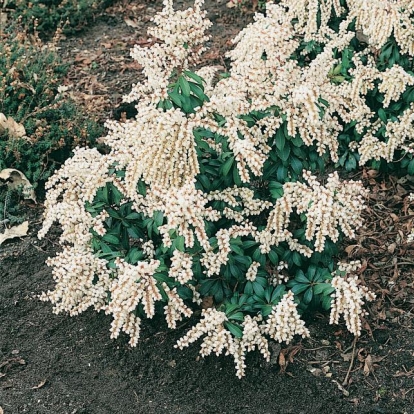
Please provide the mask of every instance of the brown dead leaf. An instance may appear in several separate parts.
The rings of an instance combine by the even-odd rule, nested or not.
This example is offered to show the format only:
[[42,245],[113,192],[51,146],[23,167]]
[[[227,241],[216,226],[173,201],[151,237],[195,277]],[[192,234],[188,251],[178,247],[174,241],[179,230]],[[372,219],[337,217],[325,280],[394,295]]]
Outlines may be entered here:
[[281,373],[285,373],[286,369],[288,364],[285,357],[285,354],[287,350],[282,350],[279,355],[279,361],[280,371]]
[[212,308],[213,306],[213,296],[207,296],[202,299],[201,308],[204,309]]
[[48,381],[45,379],[43,380],[37,385],[32,387],[33,390],[42,388],[46,383]]
[[9,239],[11,239],[19,237],[23,237],[27,235],[28,229],[28,221],[26,221],[21,224],[10,228],[6,228],[4,232],[5,233],[0,233],[0,245],[5,241]]
[[17,365],[24,365],[27,363],[22,358],[18,357],[13,357],[15,358],[10,358],[0,363],[0,369],[4,369],[6,371],[10,368]]
[[18,123],[11,117],[7,117],[2,113],[0,113],[0,134],[3,133],[7,131],[9,135],[9,137],[16,139],[22,138],[26,136],[26,132],[24,127],[23,125]]
[[350,257],[358,250],[359,246],[360,245],[350,245],[345,248],[345,252],[347,253],[348,257]]
[[134,28],[138,28],[140,26],[139,23],[133,20],[128,18],[124,18],[124,22],[129,26]]
[[389,245],[388,245],[387,249],[390,254],[393,254],[395,252],[397,245],[395,242],[393,243],[392,243]]
[[0,10],[0,27],[5,27],[6,23],[7,23],[8,17],[7,13],[2,10]]
[[5,181],[10,190],[14,190],[22,188],[24,199],[30,199],[36,202],[36,197],[31,183],[21,171],[15,169],[7,168],[0,171],[0,179]]
[[363,370],[365,376],[369,376],[373,371],[374,370],[373,365],[372,359],[371,355],[367,355],[367,357],[365,358]]

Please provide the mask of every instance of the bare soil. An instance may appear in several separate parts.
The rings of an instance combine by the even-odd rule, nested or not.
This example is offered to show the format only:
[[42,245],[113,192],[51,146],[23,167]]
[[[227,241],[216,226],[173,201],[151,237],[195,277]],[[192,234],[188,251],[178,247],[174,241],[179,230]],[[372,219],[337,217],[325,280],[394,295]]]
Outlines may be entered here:
[[[183,414],[214,413],[301,414],[310,413],[331,414],[363,413],[414,414],[414,392],[413,279],[414,247],[401,237],[413,223],[413,213],[407,205],[407,194],[413,187],[410,181],[378,176],[375,172],[365,171],[359,175],[371,189],[366,225],[346,253],[351,258],[363,260],[365,282],[377,295],[377,300],[369,306],[362,336],[356,342],[343,325],[329,327],[327,315],[318,314],[307,321],[312,338],[289,345],[273,345],[273,358],[269,364],[254,352],[247,359],[247,376],[241,380],[236,379],[232,358],[226,356],[199,358],[197,344],[180,352],[173,345],[194,323],[190,320],[171,332],[162,320],[147,322],[137,348],[130,348],[126,336],[114,341],[109,338],[110,317],[91,311],[74,318],[65,315],[54,315],[50,304],[37,299],[41,292],[54,288],[51,271],[44,262],[59,249],[57,241],[59,232],[56,228],[41,242],[36,236],[41,224],[42,206],[25,203],[23,208],[30,222],[30,234],[25,238],[7,241],[0,249],[0,413],[9,414],[105,414],[172,413]],[[72,87],[72,94],[99,119],[127,116],[131,108],[122,106],[121,97],[139,77],[139,67],[129,58],[128,49],[136,43],[146,45],[146,32],[151,16],[162,7],[160,2],[145,3],[141,1],[118,1],[83,32],[62,42],[60,53],[72,66],[67,81]],[[211,49],[206,58],[209,63],[226,67],[224,52],[230,48],[230,39],[252,20],[251,10],[237,11],[226,8],[224,1],[208,0],[205,5],[213,22]]]

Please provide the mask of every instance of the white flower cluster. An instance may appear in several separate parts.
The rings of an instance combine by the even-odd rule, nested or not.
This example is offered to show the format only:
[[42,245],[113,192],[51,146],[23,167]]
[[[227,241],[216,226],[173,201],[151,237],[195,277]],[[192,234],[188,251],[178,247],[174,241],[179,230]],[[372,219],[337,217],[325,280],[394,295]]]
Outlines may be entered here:
[[79,314],[92,306],[98,311],[105,307],[107,296],[107,292],[111,284],[110,272],[107,268],[105,260],[95,257],[92,252],[72,247],[65,247],[63,251],[59,253],[53,258],[49,258],[46,263],[53,268],[53,278],[56,283],[53,291],[49,291],[41,295],[40,300],[49,301],[54,305],[54,313],[68,312],[72,316]]
[[390,162],[393,160],[394,154],[397,149],[402,148],[411,153],[411,149],[408,145],[413,144],[414,140],[414,102],[398,118],[395,122],[387,122],[385,134],[388,139],[387,142],[380,141],[377,137],[370,135],[365,136],[361,141],[359,147],[359,151],[361,155],[360,164],[363,165],[370,159],[378,159],[383,158]]
[[43,226],[37,237],[43,238],[55,221],[59,222],[63,231],[60,240],[71,244],[78,249],[86,249],[92,236],[89,229],[94,228],[100,233],[104,233],[101,224],[106,217],[105,213],[96,217],[87,212],[84,203],[93,201],[98,188],[105,186],[106,182],[113,181],[107,174],[110,164],[107,158],[102,156],[96,149],[77,149],[74,156],[66,161],[63,167],[54,174],[48,181],[46,185],[47,193],[44,216]]
[[345,235],[351,238],[355,237],[355,230],[362,225],[361,213],[364,207],[363,197],[365,192],[361,182],[349,181],[340,181],[336,172],[329,175],[326,186],[321,185],[310,172],[304,171],[303,176],[307,183],[289,182],[283,186],[284,195],[276,201],[274,208],[269,217],[266,229],[257,235],[257,239],[261,244],[261,252],[269,252],[272,245],[277,245],[282,241],[288,241],[290,248],[308,256],[312,253],[310,249],[297,243],[287,229],[290,222],[290,215],[295,207],[298,214],[306,212],[307,220],[307,226],[305,236],[308,241],[315,239],[315,251],[323,251],[327,236],[334,241],[338,240],[340,228]]
[[163,244],[168,247],[171,246],[170,230],[175,230],[177,234],[184,237],[186,247],[193,247],[196,238],[204,249],[208,250],[210,247],[205,229],[205,220],[214,221],[220,219],[220,214],[210,207],[205,207],[208,201],[202,191],[196,190],[194,183],[190,182],[179,188],[175,187],[169,188],[154,186],[150,190],[146,200],[149,205],[147,209],[148,216],[151,216],[154,211],[162,211],[167,219],[167,224],[159,227],[160,232],[163,237]]
[[246,280],[251,281],[251,282],[255,281],[259,267],[260,267],[260,263],[253,261],[251,265],[249,267],[246,274]]
[[294,335],[300,335],[304,338],[310,335],[309,331],[305,326],[304,321],[300,319],[300,315],[298,314],[297,307],[294,301],[294,295],[290,290],[274,308],[272,312],[269,316],[264,327],[264,332],[270,336],[273,339],[279,342],[284,342],[288,343],[293,339]]
[[178,294],[176,288],[171,290],[166,283],[162,284],[164,290],[168,297],[168,301],[166,306],[164,307],[164,311],[167,323],[169,328],[175,329],[177,321],[181,321],[183,316],[188,317],[192,316],[192,311],[187,307],[182,299]]
[[[360,286],[357,275],[350,274],[345,277],[341,276],[334,276],[331,283],[335,290],[332,296],[333,300],[332,301],[330,317],[330,324],[338,324],[339,322],[340,315],[343,315],[348,330],[356,336],[359,336],[361,332],[361,316],[363,316],[367,313],[361,308],[364,304],[364,300],[371,301],[375,299],[375,294],[369,291],[367,287],[363,286]],[[352,265],[346,270],[351,270],[357,268]]]
[[211,192],[206,196],[209,201],[217,200],[215,201],[223,201],[230,206],[223,209],[223,215],[228,218],[234,220],[239,223],[241,223],[246,220],[246,217],[253,216],[257,216],[265,210],[271,207],[272,203],[268,201],[264,201],[260,199],[254,199],[254,190],[244,187],[236,187],[228,188],[222,191],[215,191]]
[[402,67],[398,65],[394,65],[381,74],[381,79],[382,81],[378,88],[379,92],[384,93],[384,100],[383,104],[384,108],[389,106],[391,101],[397,101],[408,86],[414,85],[414,76],[406,72]]
[[270,273],[270,281],[273,286],[276,286],[280,284],[285,283],[289,280],[289,275],[285,273],[286,274],[282,273],[282,271],[288,268],[288,264],[286,262],[280,261],[278,265],[274,268],[270,270],[269,275]]
[[202,255],[200,261],[207,270],[205,272],[208,277],[220,274],[221,266],[226,264],[228,261],[228,256],[231,250],[230,240],[237,237],[246,236],[256,233],[256,227],[247,222],[242,225],[235,225],[227,229],[220,229],[216,234],[218,248],[218,252],[214,254],[213,248],[209,247]]
[[148,318],[152,318],[155,313],[155,302],[162,299],[161,293],[156,285],[156,280],[152,277],[161,262],[152,259],[149,263],[145,262],[140,262],[135,266],[127,263],[121,259],[117,259],[116,263],[117,267],[117,278],[112,281],[110,288],[111,300],[105,308],[105,313],[113,315],[113,320],[111,328],[111,338],[117,338],[121,330],[130,335],[130,345],[135,347],[139,338],[140,331],[139,327],[140,319],[135,316],[134,312],[139,303],[142,303],[145,314]]
[[150,103],[157,104],[159,100],[167,98],[167,90],[169,83],[169,79],[174,69],[183,70],[189,69],[190,65],[197,63],[201,54],[205,49],[204,44],[208,39],[205,33],[212,23],[206,17],[206,12],[201,10],[204,0],[195,0],[194,8],[190,8],[181,11],[173,9],[173,0],[164,0],[164,9],[154,17],[155,27],[149,29],[148,34],[160,40],[162,43],[157,43],[149,48],[135,46],[131,54],[134,59],[143,66],[143,70],[147,80],[139,85],[134,85],[131,92],[125,99],[130,102],[137,101],[145,101],[144,107]]
[[267,336],[279,342],[289,343],[295,335],[300,335],[304,338],[309,336],[309,332],[305,326],[298,313],[292,292],[288,292],[274,308],[270,316],[265,322],[261,316],[253,317],[246,315],[242,324],[243,333],[241,338],[236,338],[225,328],[224,323],[229,320],[224,313],[212,308],[202,310],[202,319],[181,338],[177,341],[176,348],[183,349],[203,336],[200,353],[203,357],[214,353],[218,356],[223,353],[233,356],[236,368],[236,375],[240,378],[245,375],[245,354],[257,348],[266,360],[270,359]]
[[350,10],[350,16],[355,17],[357,26],[362,32],[370,44],[377,49],[381,48],[393,34],[403,53],[407,53],[414,56],[414,39],[413,34],[414,26],[414,22],[412,18],[412,13],[414,9],[414,0],[379,0],[368,2],[365,0],[346,0]]
[[192,263],[193,264],[192,258],[189,254],[182,252],[178,250],[175,250],[171,259],[171,266],[169,270],[169,276],[177,280],[181,284],[185,284],[193,278]]

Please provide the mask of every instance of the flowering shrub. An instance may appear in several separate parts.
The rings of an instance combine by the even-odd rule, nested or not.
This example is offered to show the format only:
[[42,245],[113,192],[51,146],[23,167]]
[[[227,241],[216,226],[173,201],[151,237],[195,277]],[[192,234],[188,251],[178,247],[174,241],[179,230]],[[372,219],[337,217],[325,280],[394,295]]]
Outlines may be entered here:
[[[155,26],[148,34],[160,41],[149,48],[135,47],[131,55],[142,65],[146,80],[135,86],[125,100],[136,103],[138,114],[132,121],[107,123],[109,154],[101,155],[94,149],[79,149],[49,181],[44,224],[38,236],[43,237],[55,220],[62,226],[62,252],[49,260],[57,286],[41,297],[54,303],[55,311],[76,315],[91,306],[114,316],[110,336],[115,339],[122,331],[129,335],[132,347],[138,343],[142,318],[152,318],[156,312],[163,312],[171,329],[184,317],[189,317],[204,298],[212,299],[213,306],[203,308],[201,320],[176,344],[181,349],[202,337],[201,355],[228,353],[234,357],[238,377],[245,375],[245,353],[257,349],[269,359],[268,340],[290,342],[295,335],[310,335],[300,315],[317,308],[331,310],[331,323],[338,323],[341,314],[353,335],[360,335],[364,301],[375,297],[357,278],[358,263],[334,263],[340,239],[353,237],[361,222],[365,191],[360,182],[341,180],[333,165],[340,164],[345,142],[350,144],[347,151],[358,151],[361,165],[372,158],[391,160],[396,149],[409,152],[414,105],[405,102],[387,119],[371,108],[370,91],[376,88],[384,106],[400,101],[412,83],[412,73],[392,64],[389,57],[381,69],[377,64],[389,42],[412,63],[414,31],[410,15],[412,2],[383,1],[367,14],[362,1],[280,1],[278,5],[267,4],[266,16],[261,15],[235,38],[230,72],[214,83],[215,67],[194,69],[203,50],[209,24],[198,0],[189,10],[174,11],[171,0],[164,0],[164,10],[154,17]],[[385,38],[377,23],[391,13]],[[405,30],[393,23],[405,18]],[[351,130],[349,141],[339,137]]]

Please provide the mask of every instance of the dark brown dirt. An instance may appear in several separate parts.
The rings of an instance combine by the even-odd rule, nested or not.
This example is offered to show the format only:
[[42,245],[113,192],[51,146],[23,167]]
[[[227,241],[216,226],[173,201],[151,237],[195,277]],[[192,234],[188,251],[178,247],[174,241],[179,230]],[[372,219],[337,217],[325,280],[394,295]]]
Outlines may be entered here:
[[[163,321],[155,320],[145,325],[140,342],[135,349],[129,348],[126,336],[114,341],[109,339],[110,317],[90,311],[75,318],[53,314],[51,305],[40,301],[37,296],[43,291],[54,288],[51,271],[43,262],[58,249],[58,229],[53,230],[44,241],[37,240],[36,234],[40,226],[42,207],[29,204],[24,205],[30,224],[30,234],[26,238],[7,241],[0,249],[0,414],[29,414],[127,414],[150,413],[204,414],[213,413],[301,414],[309,413],[332,414],[365,413],[414,414],[413,265],[413,248],[398,244],[391,250],[387,248],[393,241],[400,228],[398,223],[405,223],[402,202],[394,199],[401,190],[391,179],[388,185],[374,180],[371,184],[375,196],[369,201],[373,219],[363,230],[349,256],[367,258],[365,281],[377,294],[379,299],[370,307],[363,334],[353,348],[353,337],[347,333],[344,326],[329,326],[326,314],[307,321],[313,338],[286,346],[273,345],[274,360],[267,364],[256,352],[247,357],[247,376],[241,380],[236,379],[232,358],[224,357],[199,358],[197,344],[182,351],[174,349],[175,342],[193,324],[190,320],[175,331],[169,331]],[[80,36],[64,40],[61,55],[73,63],[68,82],[73,84],[73,94],[93,109],[97,117],[104,118],[120,103],[120,97],[138,77],[137,68],[128,56],[128,49],[137,41],[145,42],[145,29],[149,23],[148,16],[160,8],[160,2],[151,3],[120,1]],[[228,40],[251,20],[251,13],[240,14],[227,9],[224,2],[209,1],[205,4],[216,25],[210,58],[213,64],[226,65],[222,53],[230,47]],[[137,27],[127,26],[124,18],[135,22]],[[341,386],[346,377],[347,385]]]

